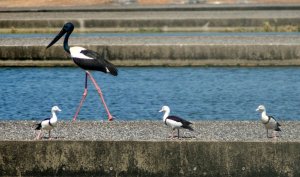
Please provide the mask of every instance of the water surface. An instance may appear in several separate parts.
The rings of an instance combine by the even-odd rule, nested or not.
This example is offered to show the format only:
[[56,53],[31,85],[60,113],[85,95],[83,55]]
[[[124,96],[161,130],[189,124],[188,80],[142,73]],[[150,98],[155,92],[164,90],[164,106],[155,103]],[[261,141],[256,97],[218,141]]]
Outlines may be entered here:
[[[119,76],[115,77],[99,72],[92,72],[102,89],[103,93],[111,112],[117,119],[128,120],[161,120],[162,114],[158,112],[163,105],[170,105],[171,113],[192,120],[255,120],[259,118],[259,114],[255,110],[259,104],[265,104],[268,112],[282,120],[300,120],[300,96],[300,68],[296,67],[241,68],[221,67],[182,67],[178,68],[156,67],[139,68],[121,67],[119,71]],[[63,110],[59,115],[59,119],[71,120],[74,114],[82,95],[84,84],[84,71],[78,68],[0,68],[0,120],[36,120],[50,117],[50,110],[53,105],[57,105]],[[79,115],[80,120],[106,120],[106,114],[95,90],[89,82],[89,92],[85,103]]]

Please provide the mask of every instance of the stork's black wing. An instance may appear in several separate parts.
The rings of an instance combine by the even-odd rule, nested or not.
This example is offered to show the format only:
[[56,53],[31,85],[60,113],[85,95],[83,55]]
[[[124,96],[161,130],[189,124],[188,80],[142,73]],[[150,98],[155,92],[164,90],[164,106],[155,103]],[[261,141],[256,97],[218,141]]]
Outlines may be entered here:
[[107,51],[105,50],[103,50],[102,55],[94,51],[90,50],[82,50],[81,53],[89,57],[94,59],[98,64],[98,70],[99,70],[106,73],[109,71],[109,73],[115,76],[119,75],[118,74],[118,71],[116,67],[111,63],[107,60]]

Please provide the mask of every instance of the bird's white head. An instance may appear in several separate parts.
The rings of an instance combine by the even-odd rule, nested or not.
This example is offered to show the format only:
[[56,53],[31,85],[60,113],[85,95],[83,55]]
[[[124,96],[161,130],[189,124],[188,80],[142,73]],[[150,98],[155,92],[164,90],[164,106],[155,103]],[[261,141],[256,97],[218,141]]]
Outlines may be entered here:
[[163,106],[159,112],[170,112],[170,108],[167,106]]
[[263,112],[266,110],[264,105],[259,105],[256,110],[256,111]]
[[60,112],[62,110],[58,108],[60,107],[56,106],[53,106],[51,110],[52,112],[56,112],[59,111]]

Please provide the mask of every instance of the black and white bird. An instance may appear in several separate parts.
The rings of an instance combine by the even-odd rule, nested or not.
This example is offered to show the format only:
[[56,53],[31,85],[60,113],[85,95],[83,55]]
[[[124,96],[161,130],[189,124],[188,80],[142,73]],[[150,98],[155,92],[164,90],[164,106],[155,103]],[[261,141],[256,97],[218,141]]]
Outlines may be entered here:
[[[264,124],[267,131],[267,136],[268,138],[274,138],[278,135],[275,132],[281,131],[280,126],[281,126],[276,120],[273,116],[268,116],[266,112],[266,109],[264,105],[259,105],[257,109],[255,110],[261,112],[261,120],[263,124]],[[269,135],[268,129],[269,130],[273,130],[272,135],[271,137]]]
[[49,132],[49,139],[51,139],[51,134],[50,134],[52,129],[57,125],[58,118],[57,117],[56,112],[61,111],[58,106],[53,106],[51,110],[51,114],[52,114],[50,118],[48,118],[44,119],[41,123],[37,124],[36,123],[36,127],[35,130],[39,130],[40,131],[36,138],[37,139],[41,139],[42,131],[43,130],[48,130]]
[[179,129],[187,129],[191,131],[193,131],[193,128],[190,126],[192,123],[183,119],[179,117],[170,115],[170,108],[167,106],[163,106],[161,110],[158,112],[164,112],[163,120],[165,124],[172,127],[172,138],[174,138],[174,130],[177,129],[177,136],[179,139]]
[[83,95],[74,117],[73,120],[76,120],[82,105],[87,95],[87,81],[88,77],[91,80],[99,94],[101,98],[105,108],[108,115],[108,120],[112,120],[113,119],[103,97],[102,92],[100,88],[88,70],[92,70],[99,71],[106,73],[110,73],[111,75],[116,76],[118,75],[118,71],[116,67],[111,63],[107,60],[107,51],[105,50],[100,54],[94,51],[86,49],[82,47],[69,47],[68,42],[69,37],[71,33],[72,33],[74,29],[74,25],[69,22],[65,24],[64,25],[62,29],[59,33],[50,43],[47,47],[48,48],[50,47],[54,44],[65,34],[66,34],[64,39],[63,46],[65,51],[70,55],[74,62],[78,66],[86,71],[85,83],[85,87]]

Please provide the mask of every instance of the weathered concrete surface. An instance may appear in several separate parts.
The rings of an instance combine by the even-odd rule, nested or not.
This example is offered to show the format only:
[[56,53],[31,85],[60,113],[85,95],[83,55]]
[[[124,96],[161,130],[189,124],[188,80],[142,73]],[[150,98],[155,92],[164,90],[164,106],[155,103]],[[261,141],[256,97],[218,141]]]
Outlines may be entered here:
[[99,11],[112,10],[124,10],[128,11],[133,10],[159,10],[167,10],[171,8],[173,9],[175,8],[181,10],[189,9],[196,10],[218,9],[235,10],[267,10],[271,9],[275,10],[292,9],[299,9],[299,0],[249,0],[245,1],[235,0],[199,0],[195,1],[185,0],[155,0],[151,1],[147,0],[140,0],[136,1],[132,0],[125,0],[121,1],[117,0],[87,0],[83,2],[77,2],[65,0],[55,0],[49,1],[45,0],[41,1],[33,0],[27,1],[25,2],[17,0],[1,0],[0,5],[0,10],[14,11],[17,10],[37,11],[38,10],[42,11],[53,10],[70,10],[87,9],[91,10],[94,9]]
[[[184,65],[197,66],[203,66],[207,65],[218,66],[263,66],[267,65],[282,66],[287,66],[291,65],[298,66],[300,65],[300,46],[262,46],[258,45],[256,46],[250,45],[246,46],[234,45],[227,46],[221,45],[208,46],[198,45],[191,45],[185,46],[175,45],[165,46],[161,45],[149,46],[137,46],[134,45],[130,46],[111,46],[107,47],[110,60],[113,61],[116,65],[123,66],[154,66],[161,65],[180,66]],[[3,60],[40,60],[55,60],[54,63],[58,60],[70,60],[69,55],[68,57],[61,47],[55,47],[47,52],[46,53],[44,47],[37,47],[29,46],[27,47],[22,46],[18,47],[1,47],[0,51],[4,56],[0,58]],[[97,51],[102,51],[105,46],[82,46]],[[70,63],[61,62],[62,67],[65,63],[68,67]],[[4,67],[6,62],[2,63]],[[31,63],[35,65],[39,63]]]
[[124,5],[107,5],[99,4],[98,6],[92,5],[82,5],[70,4],[75,2],[71,2],[67,1],[68,6],[62,6],[64,5],[57,6],[57,4],[50,5],[48,4],[52,2],[47,2],[47,6],[43,6],[39,3],[34,6],[28,6],[28,3],[22,4],[13,4],[11,0],[8,1],[13,5],[11,6],[6,6],[4,5],[0,7],[0,12],[7,12],[11,13],[20,12],[89,12],[93,11],[98,12],[112,12],[117,11],[121,12],[124,11],[128,12],[133,11],[186,11],[216,11],[249,10],[300,10],[299,2],[294,3],[286,1],[279,3],[268,3],[260,1],[260,3],[251,3],[219,4],[210,4],[206,3],[200,4],[154,4],[140,5],[136,4]]
[[193,121],[194,132],[180,130],[180,139],[172,139],[168,137],[171,130],[161,121],[114,121],[110,122],[90,121],[60,121],[52,133],[53,140],[47,140],[47,132],[41,141],[32,141],[36,135],[33,127],[38,121],[0,121],[0,176],[122,176],[167,176],[184,176],[191,177],[195,176],[228,177],[260,176],[269,177],[279,176],[296,177],[300,175],[300,140],[299,133],[300,121],[281,121],[282,131],[277,139],[267,138],[265,129],[261,122],[257,121]]
[[[101,53],[105,51],[110,60],[117,65],[122,66],[196,66],[204,66],[208,65],[215,66],[300,66],[300,37],[296,34],[275,34],[271,35],[267,34],[247,35],[240,34],[197,36],[182,35],[178,36],[173,36],[124,36],[102,37],[96,37],[90,36],[85,38],[81,37],[72,37],[70,40],[70,46],[81,46]],[[51,60],[54,66],[74,66],[68,56],[61,46],[61,41],[56,45],[46,50],[45,46],[53,39],[48,37],[46,38],[8,38],[0,39],[0,66],[20,66],[23,64],[26,66],[51,66]]]
[[[94,141],[174,141],[171,137],[171,128],[165,125],[162,120],[156,121],[124,121],[116,120],[107,122],[105,121],[64,121],[60,120],[57,127],[51,132],[51,136],[56,140],[65,141],[79,141],[83,140]],[[300,142],[300,121],[280,121],[282,131],[277,134],[281,137],[275,139],[267,138],[265,127],[260,121],[198,121],[194,120],[192,126],[195,131],[181,130],[180,133],[180,140],[202,141],[227,142]],[[40,120],[36,121],[0,121],[0,141],[30,141],[34,140],[39,132],[34,130],[36,124],[40,122]],[[48,132],[44,131],[44,136],[42,140],[48,140]]]
[[282,176],[292,177],[300,176],[300,142],[280,142],[275,143],[269,142],[208,142],[186,141],[77,141],[2,141],[0,144],[0,176],[154,176],[174,176],[172,177],[187,176],[191,177],[206,176],[219,177],[232,176],[244,177],[261,176],[267,177]]
[[[0,20],[1,31],[6,33],[29,32],[49,32],[55,31],[62,27],[64,23],[70,21],[78,27],[77,32],[110,32],[145,31],[165,32],[172,31],[205,31],[203,32],[210,31],[263,31],[267,32],[270,31],[299,31],[298,26],[300,22],[300,18],[271,17],[261,18],[244,18],[240,17],[224,18],[194,18],[199,15],[197,14],[190,13],[190,17],[184,19],[176,18],[164,19],[163,13],[159,19],[149,19],[150,14],[146,19],[141,18],[140,14],[135,14],[138,16],[134,19],[127,19],[121,18],[113,19],[83,19],[79,17],[81,19],[75,19],[75,17],[66,17],[65,19],[27,20],[18,19],[14,20],[10,19]],[[299,17],[300,11],[296,13]],[[61,15],[65,17],[65,14]]]
[[215,31],[299,31],[298,27],[300,22],[300,5],[294,5],[269,6],[263,5],[207,6],[201,6],[172,6],[144,7],[140,6],[128,7],[91,8],[91,7],[79,9],[77,8],[38,9],[20,9],[13,10],[0,8],[0,31],[8,33],[23,32],[47,32],[56,30],[62,26],[66,21],[72,21],[80,32],[123,31]]

